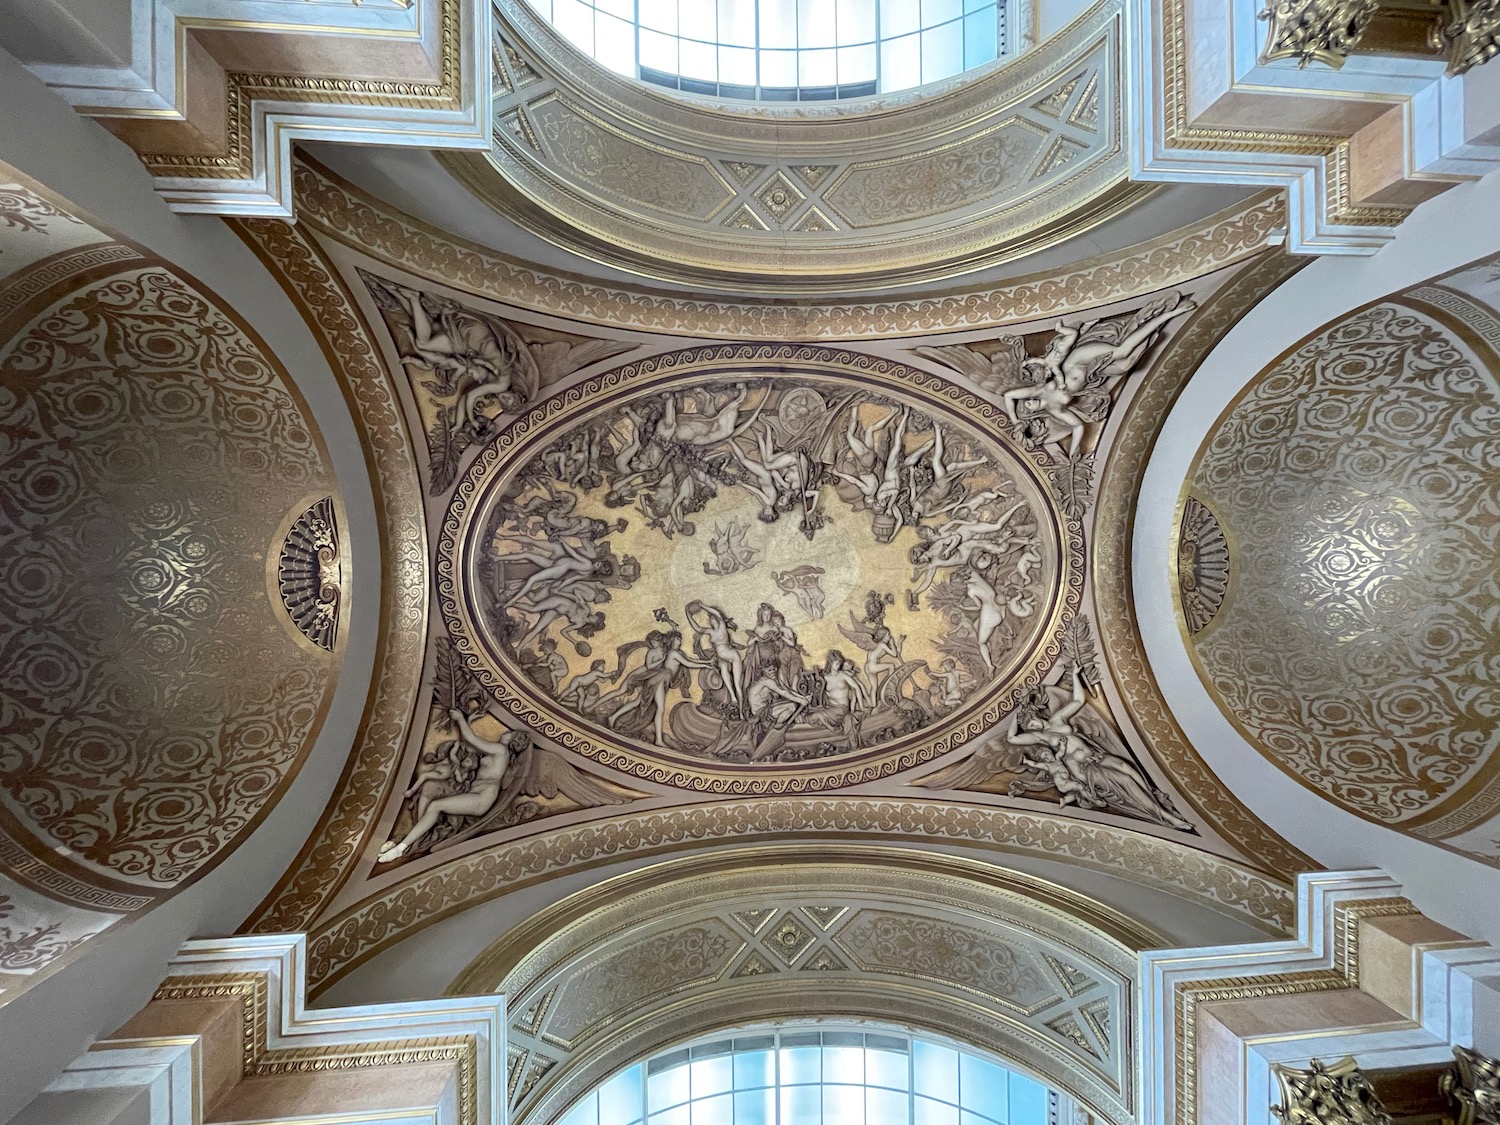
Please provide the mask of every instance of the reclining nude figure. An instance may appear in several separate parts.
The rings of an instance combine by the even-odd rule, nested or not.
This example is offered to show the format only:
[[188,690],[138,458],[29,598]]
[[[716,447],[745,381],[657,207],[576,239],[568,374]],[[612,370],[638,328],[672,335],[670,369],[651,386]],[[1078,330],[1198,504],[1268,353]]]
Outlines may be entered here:
[[463,712],[451,708],[449,715],[457,725],[460,738],[479,758],[479,765],[467,790],[419,804],[417,821],[400,842],[387,842],[379,851],[378,862],[389,862],[400,858],[419,840],[436,825],[443,815],[476,817],[489,813],[498,798],[506,771],[516,750],[523,747],[529,737],[524,731],[508,731],[497,741],[487,740],[475,732]]

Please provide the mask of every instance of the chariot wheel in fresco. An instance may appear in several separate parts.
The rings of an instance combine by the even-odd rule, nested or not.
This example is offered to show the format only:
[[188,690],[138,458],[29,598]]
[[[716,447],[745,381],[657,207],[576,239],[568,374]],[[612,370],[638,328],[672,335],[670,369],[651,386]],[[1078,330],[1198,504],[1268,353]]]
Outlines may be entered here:
[[1015,444],[995,407],[934,376],[884,360],[819,348],[724,346],[673,353],[620,368],[539,406],[489,443],[461,481],[446,516],[439,551],[439,597],[465,676],[538,733],[599,762],[646,779],[729,793],[810,791],[885,775],[921,763],[982,733],[1036,685],[1057,657],[1060,628],[1076,610],[1082,582],[1082,537],[1051,501],[1036,454]]

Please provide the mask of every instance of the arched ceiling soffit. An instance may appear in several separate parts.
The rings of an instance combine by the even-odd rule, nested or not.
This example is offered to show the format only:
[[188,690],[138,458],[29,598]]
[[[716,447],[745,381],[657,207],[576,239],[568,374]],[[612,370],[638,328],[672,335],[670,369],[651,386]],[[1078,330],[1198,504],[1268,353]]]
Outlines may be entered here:
[[623,1066],[685,1040],[759,1022],[815,1017],[875,1019],[952,1036],[1001,1056],[1090,1105],[1108,1121],[1131,1120],[1135,1101],[1131,1007],[1136,951],[1162,942],[1148,929],[1060,886],[971,863],[895,849],[831,845],[817,855],[789,847],[739,849],[609,880],[562,901],[490,946],[451,986],[455,996],[499,991],[509,998],[507,1094],[512,1118],[548,1122]]
[[231,308],[169,263],[112,236],[6,166],[0,166],[0,492],[0,869],[0,980],[47,970],[90,935],[184,887],[230,853],[284,793],[318,731],[341,662],[348,563],[342,503],[317,425],[279,362]]
[[[1127,304],[1101,308],[1077,335],[1045,319],[1000,332],[910,338],[860,350],[796,344],[706,344],[597,328],[449,292],[298,228],[256,223],[242,228],[300,295],[333,354],[357,357],[359,379],[377,348],[388,372],[357,389],[363,425],[385,446],[407,445],[383,487],[422,499],[422,531],[387,536],[392,599],[409,609],[431,602],[425,625],[390,641],[387,675],[365,715],[368,732],[319,832],[254,922],[259,930],[309,929],[314,978],[324,983],[420,926],[507,889],[624,856],[661,854],[727,838],[840,834],[972,840],[1115,870],[1266,926],[1285,922],[1285,873],[1312,866],[1247,813],[1206,771],[1166,715],[1129,623],[1102,620],[1100,594],[1129,586],[1125,559],[1102,551],[1097,483],[1144,464],[1154,429],[1120,440],[1140,396],[1170,401],[1200,354],[1291,268],[1277,255]],[[1052,415],[1041,401],[1049,362],[1080,377],[1053,376]],[[434,563],[429,577],[413,554],[426,539]]]
[[696,339],[865,340],[978,330],[1068,316],[1180,286],[1219,269],[1239,264],[1277,244],[1286,220],[1281,196],[1265,193],[1123,251],[1068,265],[1064,270],[1026,274],[1001,284],[918,296],[861,299],[798,296],[795,300],[728,296],[700,297],[650,288],[612,285],[574,274],[549,272],[416,220],[307,159],[293,169],[299,224],[319,234],[333,256],[368,259],[434,284],[496,300],[528,312],[594,326]]
[[650,278],[745,291],[886,288],[955,276],[1056,244],[1122,210],[1152,190],[1127,183],[1128,159],[1122,145],[1121,50],[1123,5],[1106,0],[1036,50],[938,90],[822,106],[707,101],[668,96],[604,70],[570,46],[522,0],[500,0],[495,9],[493,144],[487,153],[444,155],[443,163],[492,207],[535,233],[584,256]]
[[1500,658],[1492,616],[1500,593],[1500,518],[1500,257],[1490,257],[1351,312],[1293,346],[1248,384],[1207,433],[1185,485],[1176,550],[1178,605],[1186,644],[1214,701],[1255,748],[1304,785],[1358,816],[1500,866],[1500,702],[1493,673]]

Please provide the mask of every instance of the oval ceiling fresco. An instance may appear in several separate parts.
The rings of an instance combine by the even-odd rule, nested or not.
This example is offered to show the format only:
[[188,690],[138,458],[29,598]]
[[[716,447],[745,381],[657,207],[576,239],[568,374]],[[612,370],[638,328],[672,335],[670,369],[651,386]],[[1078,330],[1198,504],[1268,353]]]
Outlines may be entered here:
[[627,367],[535,411],[487,448],[460,485],[444,528],[439,588],[455,644],[479,682],[506,708],[577,751],[638,776],[726,792],[804,790],[905,769],[989,727],[1011,695],[1034,685],[1061,617],[1076,607],[1079,544],[1048,502],[1031,458],[989,421],[994,408],[899,365],[825,350],[726,347],[682,353]]

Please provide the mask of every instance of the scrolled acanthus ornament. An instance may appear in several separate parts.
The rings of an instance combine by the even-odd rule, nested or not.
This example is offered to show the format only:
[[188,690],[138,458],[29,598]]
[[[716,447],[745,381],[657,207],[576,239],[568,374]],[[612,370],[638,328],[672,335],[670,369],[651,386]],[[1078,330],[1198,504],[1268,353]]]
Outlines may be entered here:
[[1259,18],[1269,22],[1268,41],[1261,57],[1262,63],[1285,58],[1296,59],[1300,67],[1317,60],[1338,70],[1355,48],[1379,8],[1378,0],[1273,0],[1260,14]]
[[1314,1058],[1306,1070],[1277,1064],[1272,1068],[1282,1092],[1281,1104],[1270,1107],[1272,1114],[1286,1125],[1393,1125],[1393,1120],[1380,1101],[1369,1080],[1351,1055],[1330,1066]]
[[1486,62],[1500,54],[1500,0],[1447,0],[1448,17],[1441,29],[1440,35],[1448,55],[1448,75],[1458,75]]
[[1500,1060],[1482,1055],[1469,1048],[1456,1045],[1453,1049],[1456,1062],[1454,1068],[1443,1075],[1442,1091],[1456,1107],[1455,1125],[1500,1125]]

